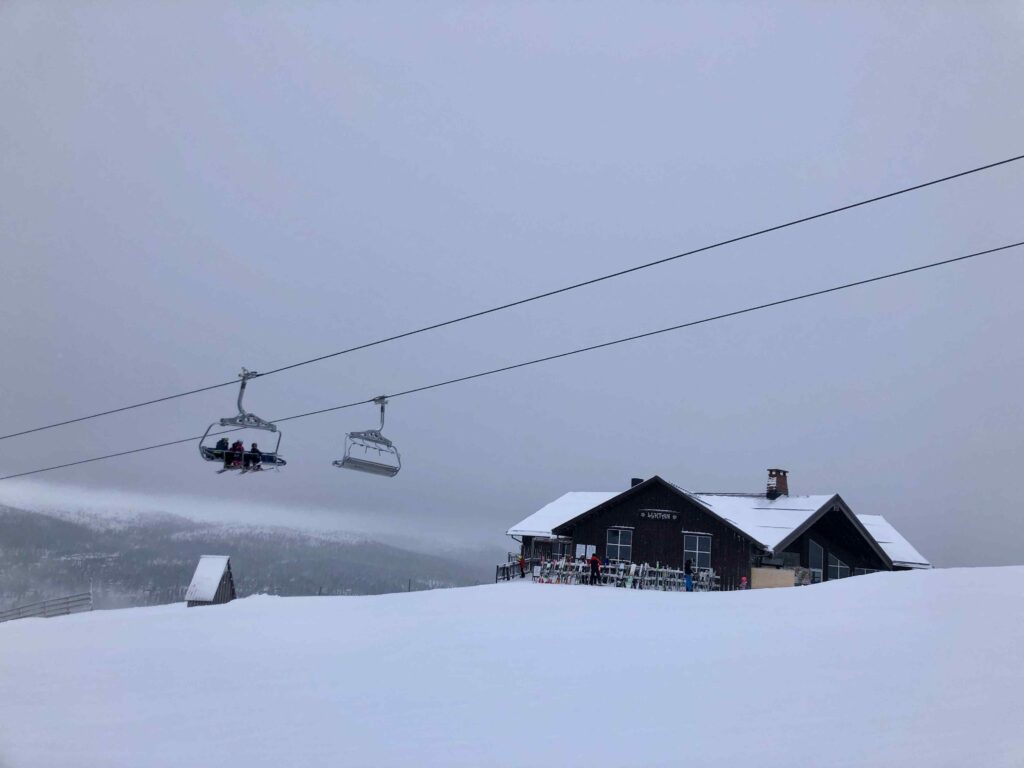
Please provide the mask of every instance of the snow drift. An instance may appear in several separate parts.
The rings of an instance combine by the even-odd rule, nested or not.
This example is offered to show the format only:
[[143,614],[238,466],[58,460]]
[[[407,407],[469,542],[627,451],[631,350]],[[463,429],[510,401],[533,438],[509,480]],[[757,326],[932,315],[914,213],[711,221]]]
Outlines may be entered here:
[[728,593],[687,594],[525,583],[369,597],[251,598],[216,607],[161,606],[0,624],[0,763],[4,768],[149,766],[417,766],[630,765],[1020,766],[1024,761],[1020,692],[1024,687],[1024,632],[1019,593],[1024,567],[873,574],[805,588]]

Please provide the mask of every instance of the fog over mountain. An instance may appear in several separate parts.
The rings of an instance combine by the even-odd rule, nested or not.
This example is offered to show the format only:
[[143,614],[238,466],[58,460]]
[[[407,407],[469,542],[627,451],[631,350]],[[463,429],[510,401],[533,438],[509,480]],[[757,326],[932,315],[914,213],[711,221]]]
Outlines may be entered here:
[[200,554],[229,554],[239,596],[261,593],[284,595],[358,595],[478,584],[493,578],[493,564],[500,552],[464,552],[444,557],[399,548],[359,534],[292,529],[281,527],[200,522],[169,513],[106,514],[72,511],[40,513],[0,505],[0,608],[93,589],[95,607],[106,608],[182,601]]

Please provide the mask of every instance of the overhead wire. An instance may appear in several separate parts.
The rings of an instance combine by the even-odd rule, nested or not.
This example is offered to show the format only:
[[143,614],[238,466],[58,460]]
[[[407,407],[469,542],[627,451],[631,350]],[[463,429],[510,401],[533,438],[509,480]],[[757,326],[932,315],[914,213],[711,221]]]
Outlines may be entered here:
[[[1024,246],[1024,240],[1013,243],[855,281],[682,323],[667,327],[575,349],[485,371],[446,380],[389,394],[387,398],[396,398],[455,384],[634,341],[800,301],[964,261]],[[66,468],[199,440],[201,435],[158,444],[0,477],[0,481]],[[375,398],[370,398],[272,420],[276,424],[373,403]],[[232,429],[213,434],[221,434],[240,430]]]
[[[895,197],[1012,163],[1024,159],[1024,154],[1012,157],[945,176],[758,230],[624,269],[468,314],[344,349],[258,373],[260,378],[343,355],[442,328],[547,298],[705,252]],[[227,381],[45,425],[0,435],[0,440],[5,440],[169,401],[236,384],[237,378]]]

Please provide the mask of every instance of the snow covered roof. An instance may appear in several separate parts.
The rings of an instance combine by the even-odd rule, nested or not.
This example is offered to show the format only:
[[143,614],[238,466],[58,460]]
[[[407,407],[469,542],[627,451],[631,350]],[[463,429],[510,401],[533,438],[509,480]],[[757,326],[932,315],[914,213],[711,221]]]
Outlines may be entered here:
[[568,492],[508,529],[507,536],[531,536],[550,537],[553,528],[572,519],[598,505],[618,495],[621,492]]
[[[693,499],[770,551],[774,550],[839,494],[825,494],[801,496],[780,496],[772,500],[761,494],[717,493],[694,493],[673,485],[681,493]],[[509,529],[507,535],[551,537],[553,530],[624,492],[569,492],[555,500]],[[931,568],[930,564],[882,515],[854,515],[893,564],[900,567]]]
[[[783,496],[771,501],[763,495],[692,493],[675,485],[679,491],[696,500],[749,536],[769,549],[782,540],[833,497],[828,495],[791,497]],[[507,531],[507,535],[519,535],[550,537],[552,529],[617,496],[623,492],[569,492],[557,499],[518,523]]]
[[202,555],[185,597],[185,601],[213,601],[222,577],[229,565],[229,557],[217,555]]
[[832,499],[836,495],[782,496],[770,500],[765,495],[687,493],[716,514],[767,548],[772,550],[797,528]]
[[883,517],[879,515],[858,514],[856,516],[889,557],[895,566],[914,568],[932,568],[931,564]]

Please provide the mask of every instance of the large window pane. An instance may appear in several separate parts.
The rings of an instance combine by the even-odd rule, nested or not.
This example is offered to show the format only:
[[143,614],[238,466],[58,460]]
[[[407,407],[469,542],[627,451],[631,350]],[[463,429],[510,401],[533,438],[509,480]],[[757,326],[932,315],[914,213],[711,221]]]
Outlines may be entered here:
[[848,565],[837,557],[829,553],[828,562],[828,579],[835,579],[850,577],[850,569]]
[[627,562],[631,560],[631,547],[632,531],[628,529],[614,528],[609,528],[607,531],[607,538],[606,555],[609,561],[623,561]]
[[809,541],[809,566],[812,570],[816,569],[821,570],[823,566],[823,548],[814,541]]
[[821,546],[812,540],[809,543],[809,568],[811,572],[811,577],[812,583],[820,583],[823,579],[824,554]]
[[711,536],[698,534],[684,534],[684,561],[689,559],[695,568],[711,568]]

